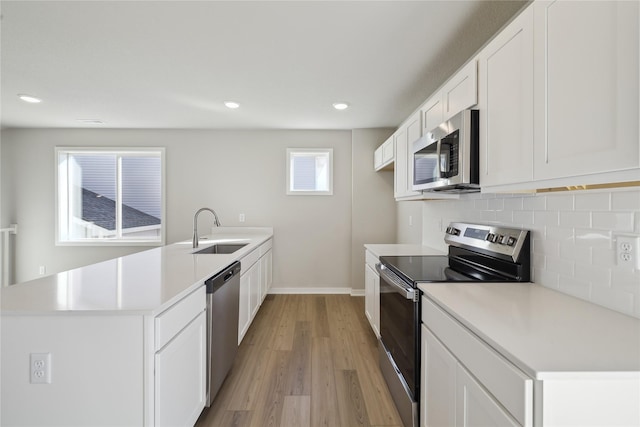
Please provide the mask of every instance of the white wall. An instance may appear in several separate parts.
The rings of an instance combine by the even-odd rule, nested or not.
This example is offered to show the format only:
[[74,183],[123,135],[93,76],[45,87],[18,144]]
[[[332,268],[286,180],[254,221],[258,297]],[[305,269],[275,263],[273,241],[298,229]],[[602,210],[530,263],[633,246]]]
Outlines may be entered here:
[[[48,274],[138,251],[141,247],[55,247],[54,242],[54,149],[55,145],[120,146],[166,146],[167,210],[167,243],[191,239],[193,214],[200,207],[207,206],[216,210],[224,226],[274,226],[274,288],[351,287],[352,201],[352,131],[226,131],[172,130],[110,130],[10,129],[2,131],[2,222],[18,222],[16,282],[37,278],[39,265],[46,266]],[[285,151],[286,147],[329,147],[334,149],[334,196],[285,196]],[[382,142],[366,137],[362,143],[370,150]],[[206,229],[210,220],[203,214],[199,222],[201,229]],[[238,213],[246,214],[246,223],[238,223]],[[367,185],[387,185],[375,180]],[[394,229],[394,218],[387,225]],[[372,153],[367,161],[372,165]],[[369,240],[359,234],[359,239]]]
[[445,250],[442,231],[439,226],[440,220],[445,226],[452,221],[495,223],[532,230],[533,281],[557,290],[636,317],[640,317],[640,271],[616,266],[614,237],[619,233],[640,234],[640,191],[637,187],[631,189],[604,191],[595,190],[527,195],[469,195],[455,201],[422,202],[423,212],[423,244]]
[[364,243],[391,243],[396,241],[396,209],[393,195],[394,191],[393,171],[385,171],[375,172],[373,165],[374,150],[393,133],[393,129],[355,129],[352,134],[352,174],[353,178],[352,205],[352,224],[351,259],[352,277],[351,281],[354,289],[364,290],[364,272],[365,256]]
[[397,214],[397,227],[396,231],[397,235],[397,243],[406,244],[420,244],[422,240],[422,201],[401,201],[396,203]]

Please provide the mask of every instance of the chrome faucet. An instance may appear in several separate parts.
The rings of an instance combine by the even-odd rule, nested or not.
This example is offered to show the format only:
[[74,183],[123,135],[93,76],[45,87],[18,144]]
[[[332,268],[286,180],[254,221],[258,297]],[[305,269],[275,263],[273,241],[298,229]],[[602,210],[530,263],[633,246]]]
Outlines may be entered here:
[[215,225],[218,227],[222,226],[221,225],[217,215],[215,211],[209,208],[204,207],[206,208],[201,208],[195,213],[193,221],[193,248],[197,248],[198,246],[198,242],[197,223],[198,215],[203,211],[207,211],[211,212],[214,216],[215,220]]

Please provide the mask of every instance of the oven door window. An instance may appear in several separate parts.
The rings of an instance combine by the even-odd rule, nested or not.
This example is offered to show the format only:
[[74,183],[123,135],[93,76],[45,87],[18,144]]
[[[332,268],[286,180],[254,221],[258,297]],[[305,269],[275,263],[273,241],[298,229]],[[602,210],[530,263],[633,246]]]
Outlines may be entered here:
[[417,316],[419,316],[419,303],[406,298],[398,292],[381,277],[380,282],[380,317],[381,339],[386,349],[391,355],[402,375],[414,398],[417,398],[417,378],[416,363],[418,359],[417,352],[417,345],[419,322]]
[[414,153],[414,184],[424,184],[437,181],[440,177],[440,172],[438,166],[439,162],[437,148],[438,143],[435,142]]

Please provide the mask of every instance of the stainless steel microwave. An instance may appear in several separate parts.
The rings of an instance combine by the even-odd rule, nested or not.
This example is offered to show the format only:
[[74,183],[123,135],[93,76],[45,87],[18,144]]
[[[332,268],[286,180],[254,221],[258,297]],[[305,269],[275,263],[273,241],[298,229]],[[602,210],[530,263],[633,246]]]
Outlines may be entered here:
[[414,168],[413,184],[412,188],[416,191],[426,191],[459,193],[480,191],[479,182],[479,129],[478,110],[464,110],[417,140],[413,142],[411,154]]

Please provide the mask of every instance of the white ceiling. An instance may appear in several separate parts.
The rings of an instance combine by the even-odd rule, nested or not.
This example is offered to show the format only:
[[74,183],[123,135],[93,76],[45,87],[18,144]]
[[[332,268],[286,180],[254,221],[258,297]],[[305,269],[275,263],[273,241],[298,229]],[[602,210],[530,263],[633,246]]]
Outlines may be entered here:
[[[1,127],[206,128],[247,129],[344,129],[397,126],[420,104],[522,7],[523,2],[489,1],[77,1],[1,1]],[[18,99],[17,94],[29,94],[43,99],[41,104],[28,104]],[[352,107],[345,111],[334,111],[332,103],[346,100]],[[222,103],[231,99],[242,104],[238,110],[228,110]],[[103,125],[87,125],[78,119],[102,119]]]

